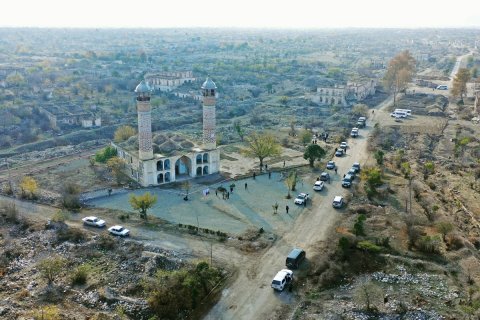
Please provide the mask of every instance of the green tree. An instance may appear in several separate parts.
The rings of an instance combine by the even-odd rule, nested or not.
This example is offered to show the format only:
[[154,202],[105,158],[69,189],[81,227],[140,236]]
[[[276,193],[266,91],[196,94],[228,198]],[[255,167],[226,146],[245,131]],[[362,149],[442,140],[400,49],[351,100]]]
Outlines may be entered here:
[[304,146],[311,142],[312,140],[313,135],[311,131],[307,130],[303,130],[300,135],[300,139],[302,143]]
[[130,197],[129,201],[131,205],[134,210],[138,210],[142,219],[146,219],[147,217],[147,210],[153,206],[157,201],[157,197],[152,194],[148,192],[147,192],[142,195],[137,196],[133,194]]
[[132,136],[136,135],[136,131],[133,127],[126,125],[118,128],[117,129],[114,134],[114,141],[118,143],[124,141],[125,141]]
[[401,52],[394,57],[389,63],[386,74],[383,79],[384,84],[385,88],[386,88],[392,92],[394,100],[394,106],[396,106],[396,94],[401,91],[405,90],[408,84],[412,79],[415,69],[416,62],[415,60],[408,50]]
[[279,156],[281,153],[281,147],[274,136],[270,134],[266,133],[260,133],[253,132],[246,139],[247,148],[242,150],[242,152],[245,156],[253,158],[258,158],[259,160],[260,172],[263,168],[263,162],[265,158]]
[[37,268],[44,279],[47,280],[48,286],[51,286],[58,277],[59,277],[62,270],[65,266],[67,262],[65,258],[58,256],[46,258],[37,263]]
[[382,175],[382,173],[380,169],[376,167],[372,167],[374,168],[366,168],[362,169],[361,173],[361,177],[362,181],[365,181],[367,189],[368,189],[375,193],[376,191],[376,187],[377,187],[383,184]]
[[314,166],[314,162],[315,160],[319,160],[325,156],[326,152],[323,148],[316,144],[310,144],[306,149],[303,156],[304,159],[309,161],[310,168]]
[[95,154],[95,161],[102,163],[106,163],[110,158],[117,156],[118,152],[117,153],[117,149],[112,146],[107,146]]
[[405,178],[408,179],[410,178],[411,172],[411,167],[409,162],[403,162],[401,165],[401,170],[404,175]]
[[454,78],[451,90],[451,94],[455,97],[459,97],[463,101],[464,94],[465,96],[467,92],[467,82],[471,79],[471,75],[469,69],[465,68],[460,68]]
[[244,141],[244,137],[245,133],[243,128],[242,125],[241,121],[237,119],[237,120],[234,121],[233,126],[235,131],[238,135],[242,142]]
[[384,161],[384,152],[382,150],[378,150],[374,153],[374,157],[376,160],[378,165],[383,165]]

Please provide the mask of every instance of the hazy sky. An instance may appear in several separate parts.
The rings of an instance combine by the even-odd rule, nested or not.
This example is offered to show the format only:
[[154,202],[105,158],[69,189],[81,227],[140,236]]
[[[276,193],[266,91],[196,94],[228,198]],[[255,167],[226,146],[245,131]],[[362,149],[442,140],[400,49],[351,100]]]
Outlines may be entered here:
[[0,26],[71,27],[145,27],[149,28],[168,27],[236,27],[301,28],[386,27],[480,27],[480,0],[457,0],[453,1],[439,0],[315,0],[204,0],[138,0],[132,1],[114,0],[4,0],[0,7]]

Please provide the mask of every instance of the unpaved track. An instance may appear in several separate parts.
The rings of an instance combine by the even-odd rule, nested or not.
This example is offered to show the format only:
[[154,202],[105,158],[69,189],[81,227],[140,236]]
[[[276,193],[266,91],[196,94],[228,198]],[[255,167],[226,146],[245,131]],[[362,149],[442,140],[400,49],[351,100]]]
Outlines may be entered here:
[[[285,267],[285,257],[293,247],[300,247],[306,250],[307,258],[315,253],[315,245],[320,241],[325,241],[329,230],[335,223],[339,219],[346,214],[345,209],[339,210],[332,208],[332,202],[335,195],[344,195],[348,192],[341,187],[340,180],[354,162],[365,163],[369,155],[367,151],[367,137],[373,126],[376,114],[372,114],[373,121],[369,119],[367,128],[361,129],[359,138],[348,140],[349,148],[345,156],[334,159],[338,168],[338,176],[332,170],[333,178],[331,184],[326,184],[326,188],[319,193],[320,198],[311,203],[311,210],[304,212],[297,219],[292,230],[279,235],[279,240],[265,252],[248,260],[242,265],[237,265],[239,269],[238,277],[233,284],[222,292],[222,297],[206,317],[207,320],[228,319],[274,319],[274,311],[285,303],[291,303],[295,301],[294,296],[288,292],[277,293],[272,290],[270,286],[271,281],[276,272]],[[384,108],[390,103],[391,99],[389,99],[377,107]]]

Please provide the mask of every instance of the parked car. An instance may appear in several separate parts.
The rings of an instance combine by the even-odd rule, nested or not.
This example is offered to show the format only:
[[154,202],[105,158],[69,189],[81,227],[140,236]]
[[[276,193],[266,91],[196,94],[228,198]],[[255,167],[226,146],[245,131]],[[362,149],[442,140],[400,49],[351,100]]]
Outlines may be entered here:
[[341,183],[342,187],[346,188],[350,188],[352,184],[352,180],[351,179],[343,178]]
[[306,254],[304,250],[299,248],[295,248],[291,250],[286,259],[286,266],[289,268],[293,269],[297,269],[301,263],[306,257]]
[[356,176],[356,170],[352,167],[347,173],[347,175],[351,175],[352,176],[352,180],[354,180]]
[[116,236],[120,236],[124,237],[129,236],[130,231],[122,226],[118,225],[116,225],[109,228],[108,229],[109,233]]
[[98,218],[94,216],[90,216],[82,218],[84,225],[92,226],[101,228],[106,226],[106,225],[105,221]]
[[359,162],[355,162],[352,166],[352,168],[356,170],[356,173],[360,172],[360,164]]
[[301,193],[295,198],[294,203],[297,204],[302,205],[308,200],[309,196],[309,194],[307,193]]
[[319,191],[323,190],[324,184],[324,182],[322,181],[316,181],[313,187],[313,190],[318,191]]
[[320,176],[320,181],[326,181],[330,180],[330,176],[328,172],[322,172]]
[[271,286],[274,290],[283,291],[286,286],[290,285],[293,280],[293,271],[292,271],[288,269],[282,269],[276,274],[272,281]]
[[435,88],[438,90],[448,90],[448,86],[446,85],[439,85]]
[[333,201],[332,206],[335,208],[339,208],[343,207],[344,203],[343,197],[339,196],[335,196]]
[[331,170],[335,169],[336,166],[334,161],[328,161],[326,167],[327,169]]
[[335,151],[335,156],[338,157],[342,157],[344,153],[343,149],[337,149],[336,153]]
[[358,137],[359,133],[358,130],[360,129],[356,128],[353,128],[351,131],[351,132],[350,136],[354,138]]
[[347,142],[341,142],[340,147],[340,148],[345,150],[346,148],[347,150],[348,146]]

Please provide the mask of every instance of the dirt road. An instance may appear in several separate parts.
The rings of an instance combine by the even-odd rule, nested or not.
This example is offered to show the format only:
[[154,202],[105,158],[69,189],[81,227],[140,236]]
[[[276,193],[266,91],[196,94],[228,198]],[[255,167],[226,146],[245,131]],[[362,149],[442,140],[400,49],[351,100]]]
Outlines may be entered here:
[[[271,281],[276,272],[285,267],[285,257],[293,247],[299,247],[305,249],[307,253],[307,258],[315,253],[315,246],[319,241],[326,240],[327,231],[331,228],[337,219],[341,219],[346,210],[337,210],[332,207],[333,198],[337,195],[345,195],[348,191],[341,187],[340,181],[354,162],[365,163],[369,155],[367,151],[367,136],[373,127],[373,123],[370,119],[367,128],[361,129],[359,138],[348,140],[349,147],[345,156],[333,159],[336,163],[338,168],[338,174],[333,173],[333,178],[331,184],[326,184],[326,188],[320,192],[321,198],[312,203],[312,210],[300,216],[291,230],[283,234],[279,234],[279,240],[270,248],[262,254],[251,258],[242,265],[238,265],[239,271],[236,281],[222,293],[222,298],[205,318],[209,320],[226,319],[266,319],[273,318],[274,311],[283,304],[295,302],[294,296],[288,292],[274,293],[270,286]],[[379,107],[389,105],[387,101]]]

